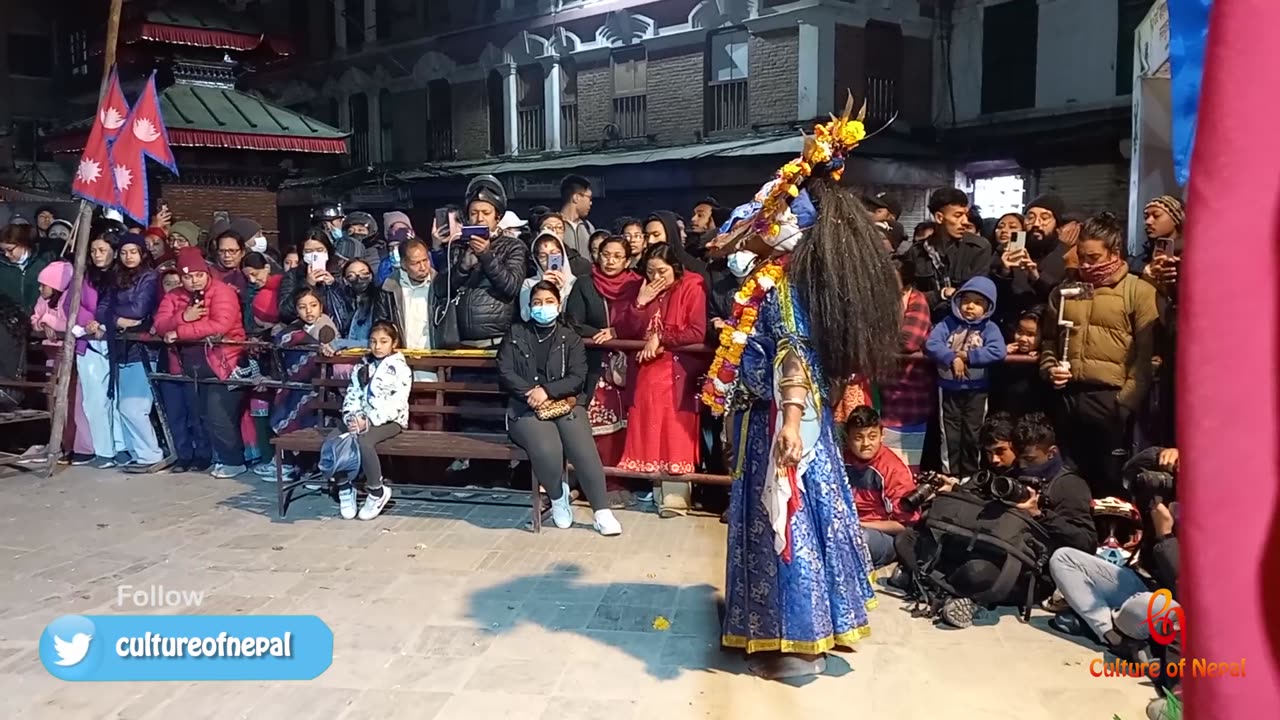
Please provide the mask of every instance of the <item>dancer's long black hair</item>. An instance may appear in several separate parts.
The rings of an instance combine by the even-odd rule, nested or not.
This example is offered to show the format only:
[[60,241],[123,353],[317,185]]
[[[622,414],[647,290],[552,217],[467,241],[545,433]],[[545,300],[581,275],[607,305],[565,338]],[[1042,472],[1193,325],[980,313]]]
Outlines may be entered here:
[[817,220],[792,256],[789,272],[809,316],[810,337],[827,376],[836,385],[856,374],[876,381],[891,378],[897,370],[901,315],[901,290],[881,233],[872,223],[865,209],[854,193],[828,178],[816,178],[805,185],[818,211]]

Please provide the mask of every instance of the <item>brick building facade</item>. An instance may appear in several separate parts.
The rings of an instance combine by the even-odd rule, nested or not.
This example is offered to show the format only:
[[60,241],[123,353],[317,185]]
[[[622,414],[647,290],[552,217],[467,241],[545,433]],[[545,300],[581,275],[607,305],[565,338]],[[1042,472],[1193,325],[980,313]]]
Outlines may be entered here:
[[[259,75],[261,90],[292,108],[306,110],[352,133],[354,169],[366,164],[377,168],[365,178],[377,183],[387,171],[414,185],[414,204],[441,202],[458,182],[440,182],[441,176],[495,172],[522,188],[519,199],[554,205],[556,178],[575,169],[600,179],[596,194],[602,210],[632,209],[646,197],[681,209],[711,191],[729,202],[741,201],[799,143],[799,131],[841,106],[847,93],[868,102],[868,117],[874,122],[897,116],[899,123],[865,149],[874,156],[878,143],[895,156],[891,162],[858,164],[850,181],[871,186],[933,186],[948,182],[948,168],[911,134],[930,125],[932,22],[915,2],[857,4],[833,0],[787,3],[752,0],[607,0],[595,3],[498,1],[490,4],[442,2],[448,13],[408,12],[397,4],[335,0],[333,10],[316,11],[334,19],[340,35],[328,55],[314,48]],[[282,193],[281,204],[301,208],[319,199],[346,197],[359,172]],[[288,24],[316,33],[315,20],[294,18]],[[869,80],[867,67],[880,74]]]

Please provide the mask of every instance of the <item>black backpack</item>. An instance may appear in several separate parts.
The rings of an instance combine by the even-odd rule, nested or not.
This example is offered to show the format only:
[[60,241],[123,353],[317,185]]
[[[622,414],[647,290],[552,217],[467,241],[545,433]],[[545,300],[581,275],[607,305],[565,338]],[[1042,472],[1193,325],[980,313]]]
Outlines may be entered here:
[[989,589],[971,598],[980,605],[993,606],[1004,602],[1020,582],[1026,582],[1028,590],[1023,610],[1024,620],[1029,619],[1030,610],[1035,601],[1038,581],[1043,579],[1051,547],[1047,530],[1026,512],[1000,501],[961,488],[936,495],[919,526],[917,547],[919,567],[914,569],[917,587],[925,604],[938,609],[946,598],[963,596],[948,580],[948,576],[963,563],[976,556],[986,557],[1002,568],[997,580]]

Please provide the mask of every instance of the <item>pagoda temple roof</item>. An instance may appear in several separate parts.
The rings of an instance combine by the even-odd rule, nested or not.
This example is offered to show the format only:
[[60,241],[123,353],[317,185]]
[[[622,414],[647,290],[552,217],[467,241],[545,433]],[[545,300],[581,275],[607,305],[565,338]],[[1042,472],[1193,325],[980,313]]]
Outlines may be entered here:
[[282,38],[269,36],[249,17],[230,13],[220,6],[200,8],[167,6],[148,10],[141,16],[127,22],[121,29],[121,42],[127,44],[144,41],[237,51],[250,51],[265,45],[274,53],[281,56],[291,54],[292,48],[288,41]]
[[[171,146],[313,153],[345,153],[347,133],[299,113],[234,89],[177,82],[160,92],[161,111]],[[92,121],[92,116],[66,127],[45,143],[53,152],[70,152],[82,150]]]

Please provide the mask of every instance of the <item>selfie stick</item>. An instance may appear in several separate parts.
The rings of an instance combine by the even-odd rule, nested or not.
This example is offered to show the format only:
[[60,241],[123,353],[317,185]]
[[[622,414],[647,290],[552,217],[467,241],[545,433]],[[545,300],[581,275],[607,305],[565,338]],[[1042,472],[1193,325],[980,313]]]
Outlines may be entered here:
[[1069,344],[1070,332],[1074,327],[1074,322],[1064,319],[1065,301],[1069,298],[1079,298],[1083,293],[1083,288],[1078,287],[1059,287],[1060,300],[1057,324],[1064,331],[1060,333],[1062,339],[1061,348],[1061,354],[1058,366],[1065,370],[1070,370],[1070,364],[1067,359]]

